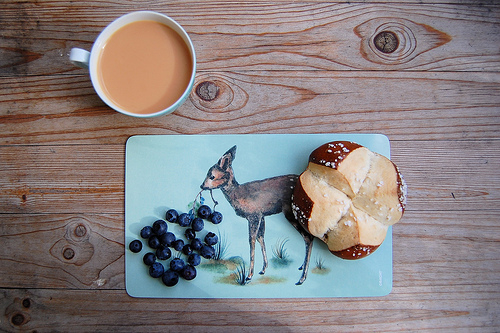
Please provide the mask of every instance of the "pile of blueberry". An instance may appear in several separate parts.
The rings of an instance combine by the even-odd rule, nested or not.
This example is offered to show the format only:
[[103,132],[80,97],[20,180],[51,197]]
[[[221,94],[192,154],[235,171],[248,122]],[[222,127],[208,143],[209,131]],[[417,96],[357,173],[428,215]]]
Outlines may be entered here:
[[[166,286],[172,286],[177,285],[180,276],[186,280],[191,280],[195,278],[197,274],[195,267],[201,263],[201,258],[210,259],[214,258],[215,252],[214,245],[218,243],[218,236],[212,232],[207,232],[203,239],[197,238],[197,233],[203,231],[205,221],[209,221],[214,224],[218,224],[222,222],[223,217],[221,213],[216,211],[212,211],[210,207],[206,205],[201,205],[195,214],[183,213],[179,214],[175,209],[171,209],[166,212],[165,220],[156,220],[152,226],[146,226],[142,228],[140,235],[154,252],[147,252],[143,257],[143,261],[149,268],[149,275],[155,278],[161,278],[163,282]],[[175,223],[184,228],[184,239],[178,237],[173,233],[168,231],[168,226],[167,222]],[[142,249],[143,245],[141,240],[137,239],[130,242],[129,247],[130,251],[134,253],[139,253]],[[165,261],[170,259],[167,270],[163,263],[157,260]],[[177,251],[177,255],[172,258],[172,250]],[[183,254],[188,258],[182,259]]]

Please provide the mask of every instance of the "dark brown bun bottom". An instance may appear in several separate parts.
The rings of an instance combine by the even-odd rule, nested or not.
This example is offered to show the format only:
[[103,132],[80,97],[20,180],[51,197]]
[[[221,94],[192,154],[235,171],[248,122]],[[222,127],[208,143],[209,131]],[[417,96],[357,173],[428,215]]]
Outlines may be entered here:
[[329,251],[334,255],[343,259],[349,260],[353,260],[362,258],[367,256],[374,252],[379,246],[363,245],[358,244],[349,248],[345,249],[341,251]]

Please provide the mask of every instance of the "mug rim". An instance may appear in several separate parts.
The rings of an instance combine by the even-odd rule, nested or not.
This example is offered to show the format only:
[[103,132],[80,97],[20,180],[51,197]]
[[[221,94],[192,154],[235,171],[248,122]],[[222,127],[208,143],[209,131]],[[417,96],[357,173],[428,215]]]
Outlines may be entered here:
[[[185,102],[191,92],[194,85],[196,70],[196,57],[195,50],[190,37],[181,25],[167,15],[153,11],[134,11],[121,16],[117,18],[107,25],[100,33],[94,42],[90,52],[89,67],[90,78],[94,89],[102,100],[110,107],[116,111],[126,115],[141,118],[148,118],[168,114],[174,112],[179,106]],[[100,83],[97,67],[102,47],[115,32],[124,26],[131,23],[141,21],[149,21],[159,22],[166,25],[174,30],[182,39],[187,46],[189,50],[192,60],[191,76],[189,82],[181,96],[171,105],[161,110],[151,113],[147,113],[143,114],[130,112],[115,104],[105,93]]]

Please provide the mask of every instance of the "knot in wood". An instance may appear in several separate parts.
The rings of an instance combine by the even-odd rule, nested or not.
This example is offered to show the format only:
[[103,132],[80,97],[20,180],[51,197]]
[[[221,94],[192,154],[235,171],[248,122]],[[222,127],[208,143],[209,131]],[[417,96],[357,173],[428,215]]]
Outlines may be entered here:
[[81,237],[85,236],[87,232],[86,227],[82,224],[80,224],[76,226],[74,232],[75,236],[80,237]]
[[374,43],[376,48],[380,51],[384,53],[391,53],[395,51],[398,47],[399,46],[399,42],[398,38],[396,34],[390,31],[383,31],[379,33],[374,37]]
[[73,259],[75,255],[75,251],[71,248],[67,248],[63,250],[63,257],[68,260],[69,260]]
[[205,101],[211,101],[217,98],[219,94],[219,89],[217,85],[214,82],[210,81],[203,81],[198,84],[196,88],[196,93],[198,97]]
[[21,313],[17,313],[13,315],[11,319],[11,323],[15,326],[19,326],[23,324],[25,322],[25,318],[23,314]]
[[22,300],[22,306],[25,308],[29,308],[31,305],[31,300],[28,298],[26,298]]

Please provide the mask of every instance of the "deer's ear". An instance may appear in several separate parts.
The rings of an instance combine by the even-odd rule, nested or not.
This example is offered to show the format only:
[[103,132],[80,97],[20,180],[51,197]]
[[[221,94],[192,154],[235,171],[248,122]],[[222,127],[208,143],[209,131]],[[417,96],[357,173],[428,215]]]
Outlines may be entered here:
[[233,160],[234,160],[236,149],[237,146],[235,145],[230,149],[219,159],[218,163],[219,167],[223,170],[225,170],[231,165]]

